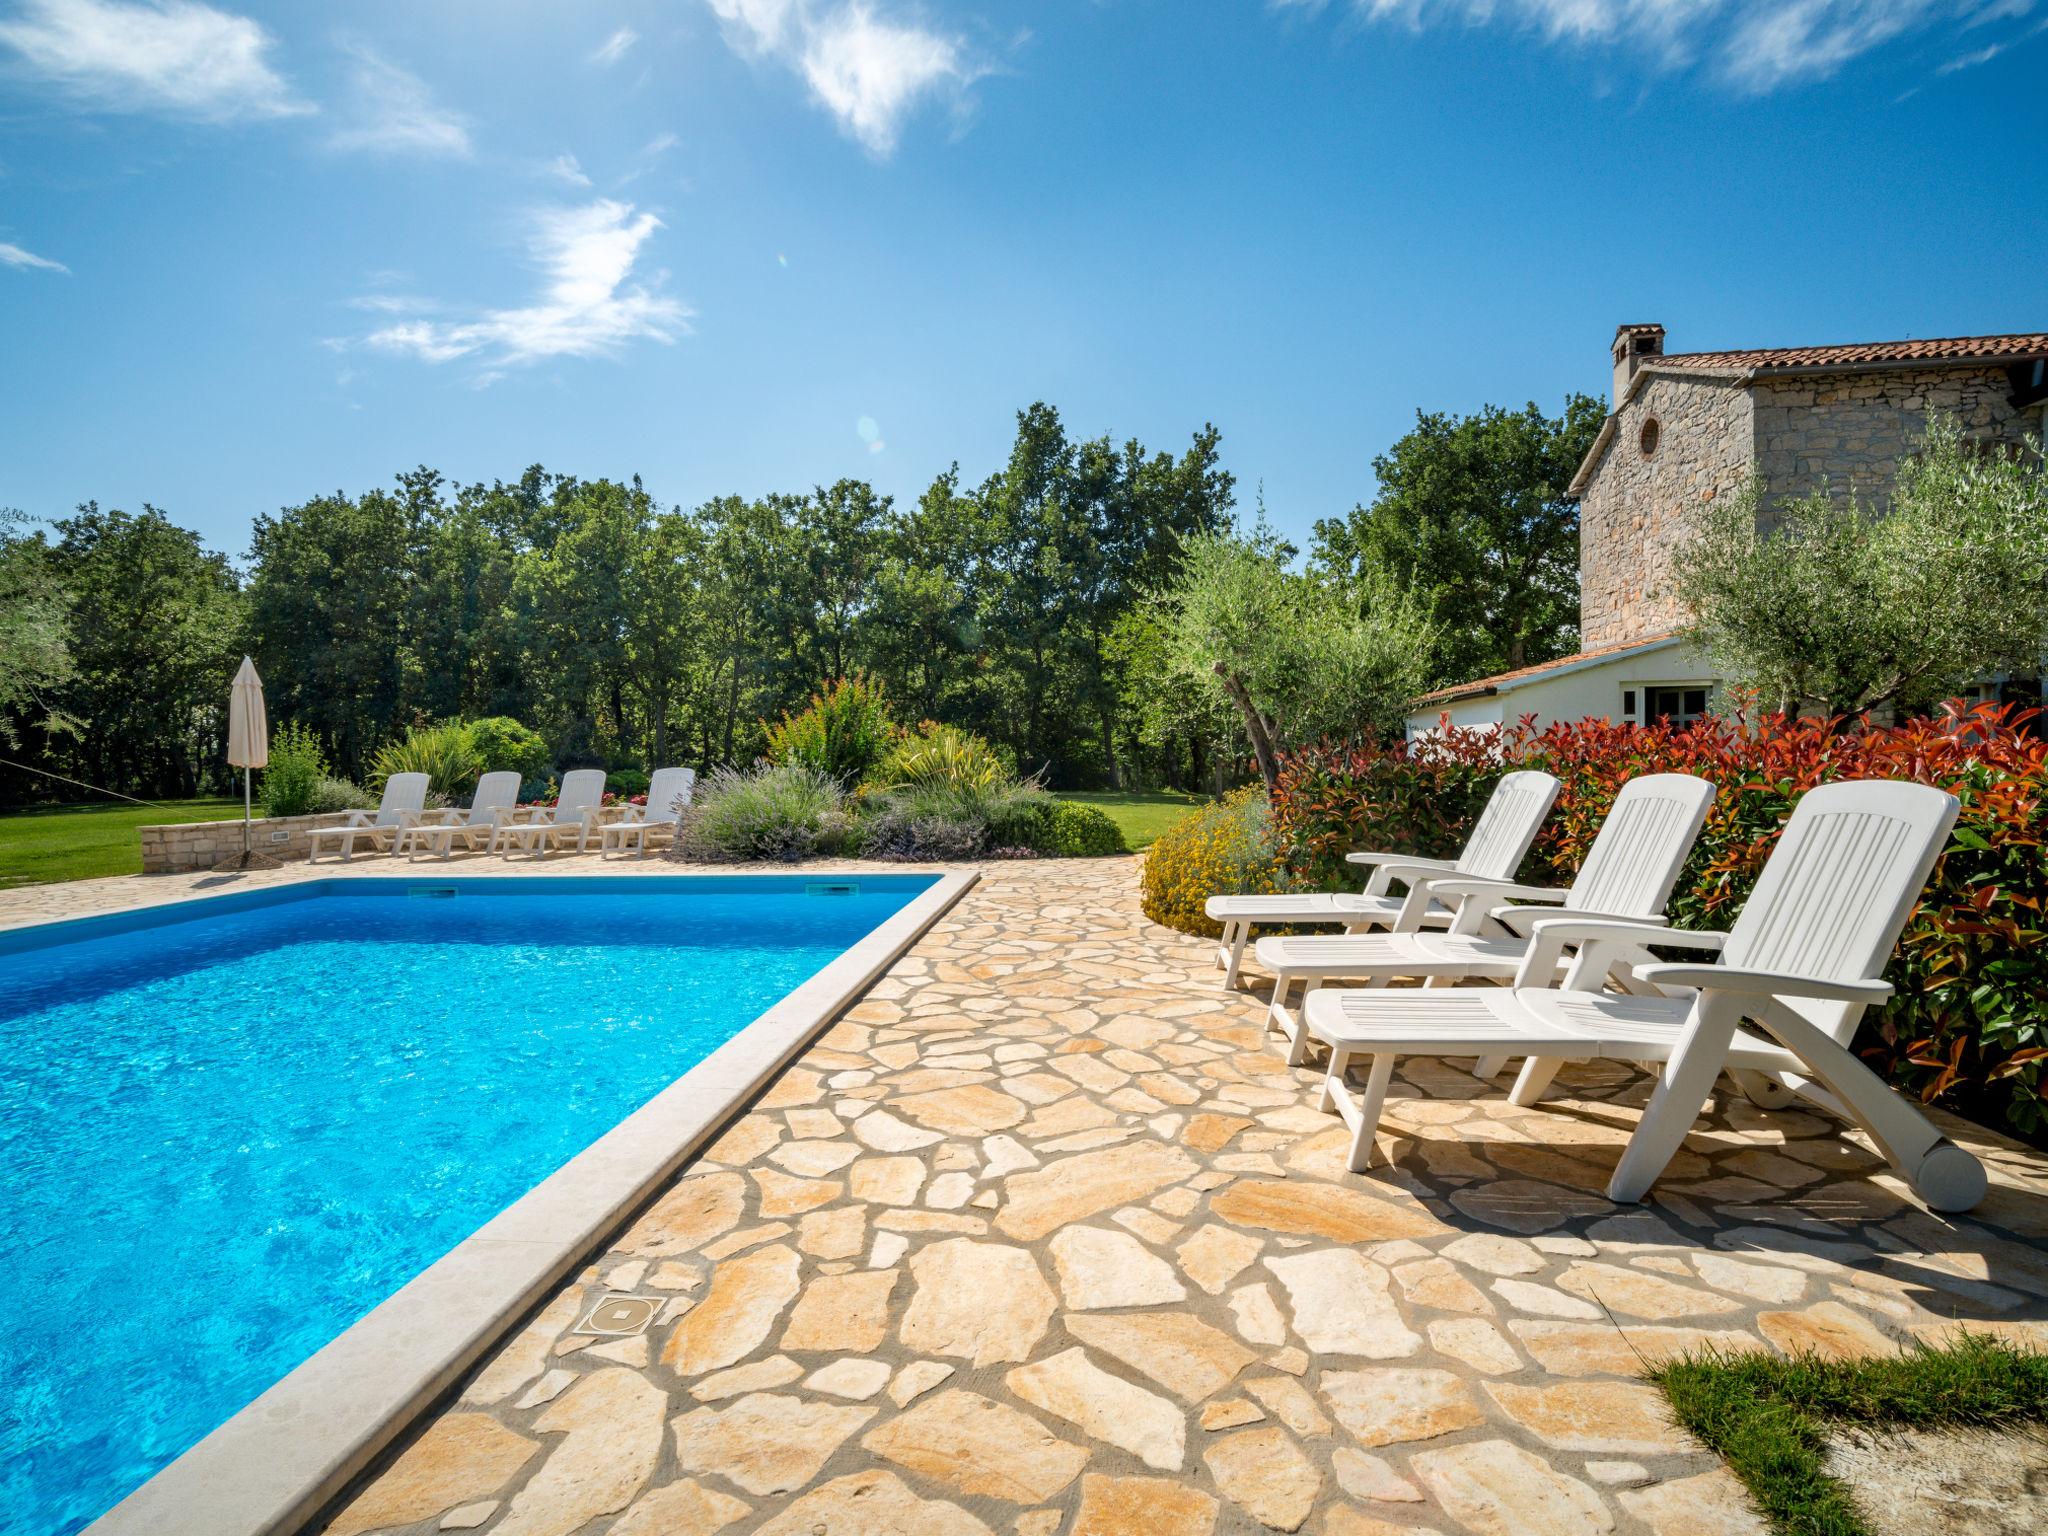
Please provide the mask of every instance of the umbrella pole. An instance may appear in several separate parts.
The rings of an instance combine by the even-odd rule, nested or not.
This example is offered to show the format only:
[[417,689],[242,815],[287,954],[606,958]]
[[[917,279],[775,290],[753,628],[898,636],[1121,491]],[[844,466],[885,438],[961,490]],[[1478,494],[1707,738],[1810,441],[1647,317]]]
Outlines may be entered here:
[[251,852],[251,793],[250,789],[251,771],[246,765],[244,771],[245,805],[243,850],[245,861]]

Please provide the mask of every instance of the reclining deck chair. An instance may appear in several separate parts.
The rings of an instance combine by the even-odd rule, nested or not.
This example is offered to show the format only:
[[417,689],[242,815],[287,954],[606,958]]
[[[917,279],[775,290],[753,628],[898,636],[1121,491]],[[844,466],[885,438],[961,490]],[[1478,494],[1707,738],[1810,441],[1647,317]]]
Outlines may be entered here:
[[525,847],[536,858],[544,857],[551,845],[573,839],[579,852],[587,849],[591,830],[599,824],[605,780],[604,769],[577,769],[566,774],[561,781],[555,806],[536,808],[527,822],[513,822],[500,818],[489,845],[490,852]]
[[[1599,1059],[1663,1063],[1661,1077],[1608,1185],[1608,1198],[1628,1204],[1643,1198],[1690,1131],[1721,1073],[1779,1075],[1784,1085],[1857,1124],[1926,1203],[1937,1211],[1967,1211],[1988,1187],[1984,1168],[1850,1053],[1861,1012],[1893,993],[1880,975],[1955,821],[1959,802],[1942,790],[1904,781],[1853,781],[1822,785],[1801,797],[1737,922],[1727,934],[1665,930],[1563,917],[1537,922],[1532,947],[1513,988],[1321,990],[1303,1007],[1306,1028],[1332,1049],[1322,1106],[1339,1111],[1353,1132],[1350,1167],[1367,1167],[1393,1067],[1401,1054],[1528,1056],[1510,1099],[1533,1106],[1563,1063]],[[1631,963],[1631,983],[1659,996],[1592,990],[1618,957],[1641,957],[1645,943],[1720,953],[1720,963]],[[1352,1056],[1372,1058],[1366,1089],[1355,1102],[1344,1076]],[[1579,952],[1561,987],[1551,985],[1567,943]]]
[[647,855],[649,833],[664,831],[673,837],[678,825],[680,809],[691,802],[696,772],[686,766],[659,769],[652,777],[644,805],[627,807],[620,820],[600,826],[598,834],[598,847],[601,857],[615,848],[623,855],[629,843],[636,846],[641,856]]
[[[1346,856],[1349,863],[1374,867],[1364,893],[1307,893],[1287,895],[1218,894],[1205,903],[1206,915],[1223,926],[1216,962],[1225,969],[1224,986],[1236,985],[1243,953],[1254,925],[1341,924],[1352,932],[1392,924],[1404,909],[1404,898],[1387,894],[1395,879],[1410,885],[1420,876],[1454,874],[1506,881],[1513,877],[1558,793],[1559,781],[1547,772],[1523,770],[1506,774],[1496,786],[1457,860],[1445,860],[1382,852],[1353,852]],[[1420,921],[1440,927],[1448,925],[1452,914],[1441,905],[1429,904]]]
[[[1305,1062],[1310,1040],[1287,1000],[1296,981],[1311,994],[1334,979],[1357,979],[1377,987],[1396,977],[1420,977],[1431,987],[1471,980],[1514,978],[1529,952],[1533,923],[1556,915],[1556,908],[1501,903],[1555,903],[1582,922],[1608,917],[1661,927],[1665,903],[1692,849],[1716,793],[1714,784],[1689,774],[1656,774],[1632,779],[1621,788],[1570,887],[1539,887],[1458,877],[1417,876],[1390,934],[1270,937],[1256,941],[1256,963],[1275,977],[1266,1024],[1289,1037],[1289,1063]],[[1420,931],[1421,912],[1433,902],[1455,907],[1449,932]],[[1481,1065],[1479,1075],[1489,1077],[1499,1070],[1499,1058]]]
[[314,828],[309,835],[308,862],[317,862],[324,843],[334,841],[343,861],[352,860],[358,841],[368,842],[377,852],[391,848],[399,834],[421,816],[430,775],[420,772],[390,774],[383,786],[379,808],[374,812],[353,809],[342,824]]
[[455,840],[461,837],[466,848],[474,849],[479,839],[495,835],[501,812],[508,812],[515,807],[520,783],[518,772],[496,771],[481,775],[468,808],[438,812],[426,812],[416,821],[400,829],[393,855],[416,857],[422,851],[439,851],[443,859],[451,858]]

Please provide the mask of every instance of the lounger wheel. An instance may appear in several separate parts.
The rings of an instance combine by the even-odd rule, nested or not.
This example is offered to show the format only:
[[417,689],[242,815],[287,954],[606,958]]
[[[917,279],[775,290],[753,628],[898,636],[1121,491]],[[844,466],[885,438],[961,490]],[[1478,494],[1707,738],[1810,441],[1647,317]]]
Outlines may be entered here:
[[1912,1185],[1931,1209],[1942,1212],[1962,1212],[1972,1209],[1982,1200],[1988,1189],[1988,1176],[1980,1160],[1971,1153],[1949,1141],[1941,1140],[1924,1156],[1911,1178]]

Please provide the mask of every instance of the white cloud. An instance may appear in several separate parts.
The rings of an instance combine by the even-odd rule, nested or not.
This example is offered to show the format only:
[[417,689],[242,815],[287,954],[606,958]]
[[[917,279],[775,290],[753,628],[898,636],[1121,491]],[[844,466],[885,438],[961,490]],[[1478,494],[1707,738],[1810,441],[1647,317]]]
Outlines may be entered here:
[[424,81],[362,46],[349,45],[353,99],[350,123],[328,139],[332,148],[381,154],[468,158],[473,150],[464,117],[438,104]]
[[590,63],[606,66],[616,63],[639,41],[639,34],[630,27],[620,26],[589,57]]
[[216,122],[289,116],[315,110],[297,98],[269,62],[272,38],[256,21],[190,0],[23,0],[16,15],[0,22],[0,45],[15,51],[33,72],[97,108],[119,111],[152,111]]
[[34,269],[68,273],[70,269],[62,263],[40,256],[12,243],[0,242],[0,265],[18,269]]
[[646,242],[662,224],[651,212],[637,212],[632,204],[603,198],[581,207],[548,210],[537,215],[530,242],[535,261],[547,278],[540,296],[526,307],[488,310],[464,321],[409,320],[385,327],[364,338],[365,345],[438,364],[473,356],[491,366],[481,382],[488,382],[507,366],[560,356],[591,357],[615,355],[629,341],[647,339],[668,343],[686,328],[691,312],[678,301],[660,293],[663,273],[644,284],[631,281]]
[[576,156],[567,152],[555,157],[547,166],[547,173],[572,185],[588,188],[593,185],[591,178],[583,171]]
[[956,100],[983,72],[969,61],[962,42],[915,24],[880,17],[866,0],[707,0],[735,48],[747,56],[777,61],[803,76],[814,97],[834,115],[842,129],[878,158],[894,151],[904,120],[924,99],[941,94]]
[[[1850,61],[1896,38],[1937,25],[1969,27],[2027,12],[2035,0],[1353,0],[1354,11],[1366,22],[1398,22],[1419,30],[1442,22],[1469,25],[1508,24],[1537,34],[1550,43],[1580,46],[1628,46],[1651,54],[1661,68],[1678,69],[1696,65],[1737,90],[1759,94],[1798,82],[1831,77]],[[1323,0],[1268,0],[1274,10],[1318,11]]]

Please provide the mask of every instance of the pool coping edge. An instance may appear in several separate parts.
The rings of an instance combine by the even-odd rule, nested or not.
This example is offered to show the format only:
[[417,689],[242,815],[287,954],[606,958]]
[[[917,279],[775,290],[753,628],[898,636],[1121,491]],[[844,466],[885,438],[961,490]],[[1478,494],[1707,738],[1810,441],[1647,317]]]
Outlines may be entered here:
[[92,1523],[86,1536],[287,1536],[317,1516],[586,1259],[599,1244],[707,1143],[738,1109],[781,1072],[981,879],[972,869],[946,872],[815,974],[477,1230]]

